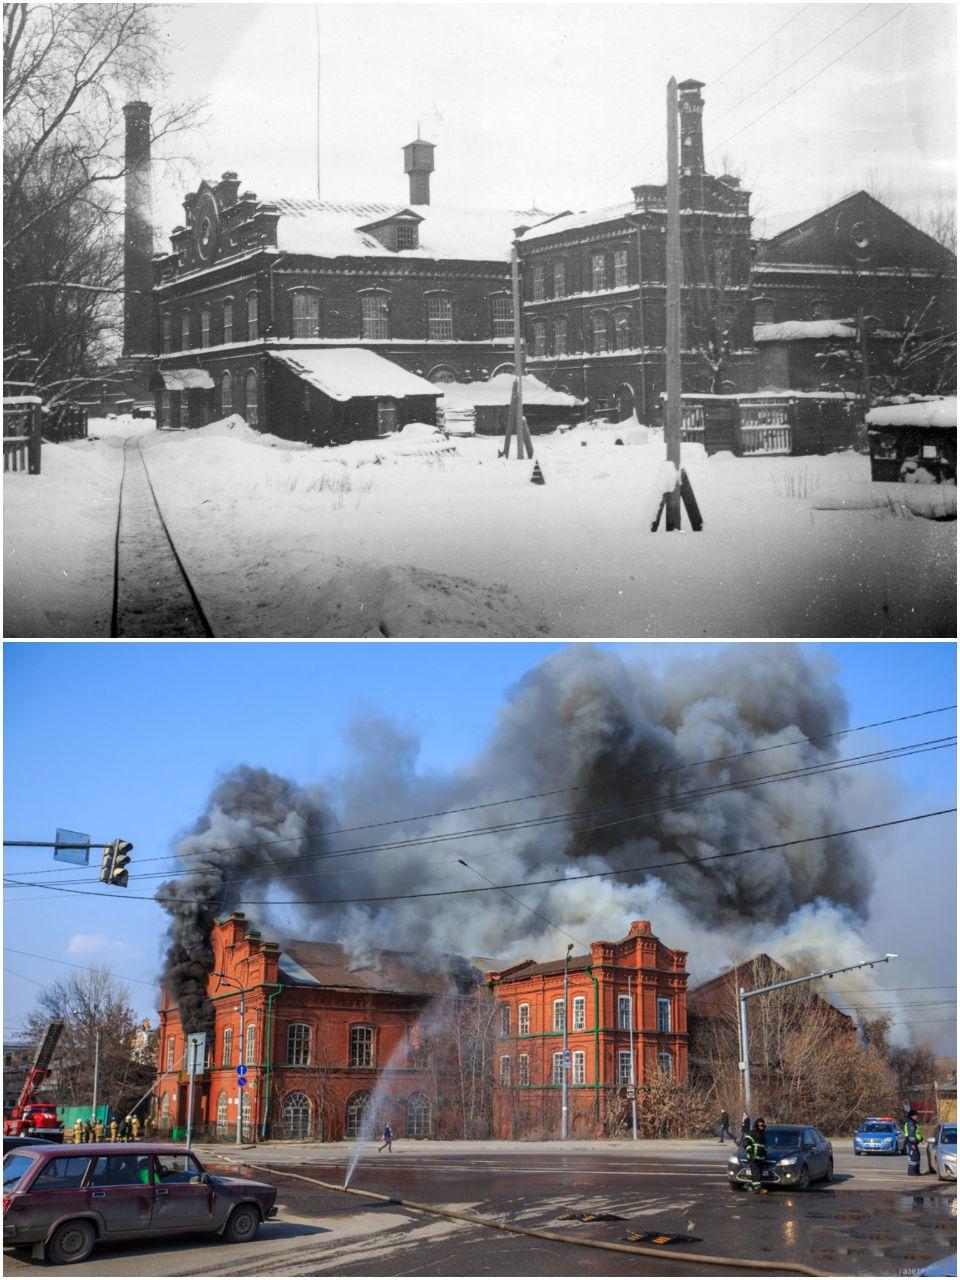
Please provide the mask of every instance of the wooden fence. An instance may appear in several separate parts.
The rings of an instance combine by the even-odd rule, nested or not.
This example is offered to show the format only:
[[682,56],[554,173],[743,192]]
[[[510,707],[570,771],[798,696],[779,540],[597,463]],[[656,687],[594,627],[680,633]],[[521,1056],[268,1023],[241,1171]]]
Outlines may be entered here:
[[42,432],[40,398],[35,396],[16,396],[3,398],[3,461],[4,471],[26,471],[32,475],[39,475],[41,471]]
[[727,396],[706,396],[701,399],[684,396],[681,440],[703,445],[708,454],[727,450],[737,456],[796,456],[827,453],[857,446],[862,425],[863,409],[861,401],[829,398],[781,396],[768,398]]
[[76,404],[64,404],[54,408],[45,416],[43,424],[43,437],[54,444],[88,437],[88,415],[86,409]]

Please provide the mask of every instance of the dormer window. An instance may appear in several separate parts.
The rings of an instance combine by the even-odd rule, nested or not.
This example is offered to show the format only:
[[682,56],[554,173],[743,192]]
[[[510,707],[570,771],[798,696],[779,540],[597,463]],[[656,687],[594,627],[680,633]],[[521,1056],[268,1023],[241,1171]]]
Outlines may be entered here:
[[397,252],[419,248],[419,227],[422,217],[409,209],[404,209],[376,222],[359,227],[358,230],[368,234],[377,240],[387,249]]
[[410,223],[398,223],[395,228],[396,242],[396,246],[397,250],[415,249],[418,247],[418,225]]

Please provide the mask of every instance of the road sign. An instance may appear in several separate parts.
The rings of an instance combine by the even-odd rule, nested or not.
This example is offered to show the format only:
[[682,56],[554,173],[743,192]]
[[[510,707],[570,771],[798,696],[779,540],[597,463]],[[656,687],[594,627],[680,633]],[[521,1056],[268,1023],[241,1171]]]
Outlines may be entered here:
[[563,1064],[566,1069],[569,1069],[571,1064],[571,1051],[569,1048],[564,1051],[563,1060]]
[[206,1033],[194,1033],[187,1036],[186,1070],[191,1076],[203,1073],[205,1069],[206,1051]]
[[636,1090],[633,1086],[627,1087],[627,1096],[628,1100],[634,1100],[636,1097]]
[[238,1077],[242,1077],[246,1076],[248,1069],[246,1065],[241,1063],[237,1065],[236,1070]]
[[249,1082],[245,1076],[238,1076],[238,1087],[241,1089],[248,1086]]
[[[90,835],[57,828],[55,840],[54,859],[77,865],[89,866],[89,855]],[[86,848],[63,848],[67,846],[82,845]]]

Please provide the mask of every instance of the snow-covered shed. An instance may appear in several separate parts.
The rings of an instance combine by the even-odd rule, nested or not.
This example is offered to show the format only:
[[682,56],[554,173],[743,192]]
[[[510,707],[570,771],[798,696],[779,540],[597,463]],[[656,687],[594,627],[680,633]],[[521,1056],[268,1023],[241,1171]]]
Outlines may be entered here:
[[870,449],[872,479],[880,481],[903,481],[911,483],[956,483],[957,427],[957,399],[956,395],[945,397],[899,397],[897,402],[871,409],[866,416]]
[[367,348],[333,347],[269,351],[270,398],[276,409],[274,433],[313,444],[334,444],[386,435],[411,422],[436,423],[439,389],[432,384]]
[[[446,383],[441,386],[444,413],[473,409],[476,432],[484,434],[501,434],[505,431],[515,375],[503,371],[488,380],[468,383]],[[531,432],[547,432],[560,425],[578,421],[583,417],[587,402],[564,391],[552,389],[532,374],[524,374],[522,381],[523,412]]]

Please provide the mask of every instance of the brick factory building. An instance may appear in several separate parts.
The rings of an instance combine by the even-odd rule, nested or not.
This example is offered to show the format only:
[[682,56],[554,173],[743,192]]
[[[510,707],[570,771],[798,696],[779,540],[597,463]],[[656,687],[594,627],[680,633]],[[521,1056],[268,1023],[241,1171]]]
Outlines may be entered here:
[[[424,970],[411,956],[385,951],[359,960],[332,943],[265,941],[240,912],[233,914],[213,928],[214,971],[207,985],[215,1013],[204,1070],[195,1083],[194,1122],[197,1131],[230,1139],[237,1127],[237,1063],[246,1064],[248,1085],[242,1092],[243,1132],[249,1140],[266,1136],[326,1140],[356,1136],[376,1081],[385,1073],[390,1085],[378,1121],[390,1120],[398,1137],[428,1137],[447,1127],[443,1116],[438,1116],[436,1092],[418,1066],[424,1046],[418,1042],[417,1020],[437,996],[455,996],[458,988],[446,974]],[[158,1080],[153,1114],[161,1134],[186,1129],[189,1079],[185,1069],[185,1036],[178,1011],[164,989],[160,1011]],[[244,1025],[241,1033],[239,987],[244,991]]]
[[[381,434],[414,420],[434,421],[438,382],[483,380],[511,365],[513,328],[509,257],[514,226],[537,215],[512,211],[448,209],[429,203],[434,145],[419,139],[404,148],[405,168],[410,177],[410,203],[340,204],[315,200],[263,200],[241,188],[236,173],[226,172],[218,182],[204,182],[184,199],[185,223],[171,233],[172,252],[156,257],[154,298],[160,366],[154,380],[160,426],[195,426],[236,412],[260,430],[321,444]],[[343,350],[366,352],[362,378],[342,379]],[[397,364],[410,375],[403,386],[390,373]]]
[[599,1135],[620,1107],[632,1077],[640,1089],[659,1070],[685,1082],[687,1074],[686,952],[670,949],[654,936],[649,921],[634,921],[624,940],[592,942],[590,954],[572,957],[567,964],[568,998],[564,1006],[564,960],[539,964],[529,961],[486,974],[490,989],[503,1014],[494,1054],[493,1132],[497,1138],[556,1136],[560,1124],[563,1024],[567,1017],[567,1041],[570,1052],[569,1097],[569,1130],[572,1135]]

